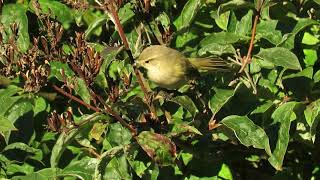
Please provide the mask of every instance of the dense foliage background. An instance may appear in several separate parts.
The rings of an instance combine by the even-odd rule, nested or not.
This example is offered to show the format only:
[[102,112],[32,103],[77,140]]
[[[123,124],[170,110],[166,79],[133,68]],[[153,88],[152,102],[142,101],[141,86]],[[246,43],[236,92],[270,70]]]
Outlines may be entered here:
[[[1,12],[0,26],[0,179],[140,179],[316,179],[320,178],[320,146],[318,124],[320,117],[320,72],[319,68],[320,26],[320,0],[291,0],[283,1],[261,0],[250,1],[240,0],[108,0],[67,0],[61,1],[47,0],[0,1]],[[187,85],[178,90],[168,92],[147,81],[133,65],[141,50],[150,44],[165,44],[180,51],[189,57],[206,56],[218,56],[233,65],[230,72],[203,74],[195,85]]]

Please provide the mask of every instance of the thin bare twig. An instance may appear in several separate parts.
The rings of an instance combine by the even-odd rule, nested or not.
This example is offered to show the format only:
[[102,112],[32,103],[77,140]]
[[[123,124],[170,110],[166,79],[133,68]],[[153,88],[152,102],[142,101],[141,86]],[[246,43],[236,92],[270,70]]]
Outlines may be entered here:
[[[108,1],[107,6],[102,5],[98,0],[96,0],[97,3],[104,8],[106,12],[111,14],[111,18],[113,21],[115,25],[120,37],[123,42],[125,48],[131,62],[131,64],[134,64],[134,59],[132,53],[130,49],[129,44],[126,37],[119,19],[118,15],[114,6],[115,4],[114,0],[112,0]],[[143,92],[145,97],[149,97],[149,93],[143,82],[141,73],[139,71],[135,66],[134,68],[134,72],[137,78],[139,84]],[[157,115],[156,111],[152,102],[149,104],[150,103],[146,103],[149,108],[153,119],[157,119]]]
[[89,109],[93,110],[97,112],[100,112],[100,109],[95,107],[91,105],[86,103],[80,99],[76,97],[71,94],[68,93],[61,88],[60,88],[53,84],[52,87],[57,91],[67,97],[74,101],[75,101],[84,106],[88,108]]
[[260,4],[260,0],[258,0],[257,5],[257,14],[255,16],[254,23],[253,25],[251,39],[247,55],[243,58],[241,70],[240,68],[239,73],[242,73],[246,67],[248,63],[249,64],[251,62],[252,52],[254,44],[255,37],[257,24],[260,17],[261,9],[263,5],[264,1],[264,0]]

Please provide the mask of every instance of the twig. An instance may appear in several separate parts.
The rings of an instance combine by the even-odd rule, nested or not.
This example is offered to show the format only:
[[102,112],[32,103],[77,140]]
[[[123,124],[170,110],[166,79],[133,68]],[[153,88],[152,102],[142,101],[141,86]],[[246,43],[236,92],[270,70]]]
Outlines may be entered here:
[[80,99],[76,97],[71,94],[68,93],[61,88],[60,88],[53,84],[52,87],[57,91],[67,97],[71,99],[72,100],[73,100],[86,107],[89,109],[93,110],[97,112],[100,112],[100,109],[95,107],[91,105],[86,103]]
[[[132,134],[136,134],[136,130],[129,125],[115,112],[102,100],[98,98],[100,97],[96,95],[96,96],[99,100],[105,107],[105,108],[104,112],[111,115],[117,119],[121,124],[129,129],[132,133]],[[82,105],[83,105],[89,109],[93,110],[97,112],[101,112],[101,110],[100,109],[95,107],[91,105],[86,103],[80,99],[74,96],[73,95],[66,92],[61,88],[57,87],[56,85],[52,85],[53,88],[60,93],[69,98],[77,102]]]
[[124,120],[115,112],[108,106],[101,96],[100,96],[96,94],[93,95],[100,101],[98,102],[102,103],[104,105],[105,111],[115,117],[121,124],[122,125],[129,129],[133,135],[136,135],[137,134],[137,130],[131,126]]
[[[114,0],[109,0],[107,6],[105,10],[106,12],[111,14],[111,18],[113,21],[119,34],[121,39],[123,42],[125,48],[130,60],[131,64],[134,64],[134,59],[131,52],[129,45],[129,44],[125,35],[121,24],[117,13],[114,6],[115,4]],[[137,78],[139,84],[143,92],[145,97],[148,97],[149,93],[146,87],[145,86],[141,76],[142,76],[138,69],[135,66],[134,68],[134,72]],[[148,106],[150,110],[152,117],[152,118],[157,119],[157,116],[153,103],[150,104],[146,103]],[[97,0],[96,1],[100,6],[105,7]]]
[[261,0],[258,0],[257,4],[258,4],[257,10],[257,14],[255,16],[254,23],[253,25],[251,39],[247,55],[243,58],[241,70],[240,68],[239,73],[242,73],[246,67],[251,61],[252,52],[254,44],[255,37],[257,24],[260,17],[261,9],[263,2],[264,4],[264,0],[263,1],[261,4],[260,1]]

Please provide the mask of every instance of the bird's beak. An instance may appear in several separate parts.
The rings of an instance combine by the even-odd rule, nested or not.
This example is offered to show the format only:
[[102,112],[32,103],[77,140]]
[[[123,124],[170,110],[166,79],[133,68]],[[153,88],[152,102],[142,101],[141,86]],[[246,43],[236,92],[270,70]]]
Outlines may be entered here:
[[139,68],[140,66],[141,68],[141,63],[139,61],[135,61],[134,65],[133,63],[134,66]]

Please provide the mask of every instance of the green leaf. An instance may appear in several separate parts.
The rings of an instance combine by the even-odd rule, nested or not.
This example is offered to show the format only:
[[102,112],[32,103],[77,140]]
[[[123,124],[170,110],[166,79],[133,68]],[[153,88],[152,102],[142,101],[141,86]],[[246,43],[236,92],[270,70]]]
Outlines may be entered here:
[[[320,80],[320,70],[319,70],[314,74],[313,78],[315,83],[319,82]],[[0,104],[1,104],[1,103],[0,102]]]
[[[110,168],[109,164],[115,156],[117,156],[122,153],[123,153],[123,146],[116,146],[103,153],[100,157],[98,162],[95,168],[93,179],[106,179],[105,175],[108,176],[111,174],[117,179],[121,179],[123,178],[122,174],[118,174],[121,172],[117,172],[117,168],[120,168],[118,167]],[[113,166],[121,165],[121,163],[119,163],[112,161],[114,162],[110,165]],[[121,169],[127,167],[120,167]],[[109,179],[112,177],[108,177],[110,178],[106,178]],[[108,171],[109,169],[109,173]]]
[[234,54],[237,52],[231,44],[226,44],[226,45],[215,43],[211,43],[211,44],[204,46],[198,51],[198,55],[201,56],[203,56],[209,54],[220,56],[226,54]]
[[114,146],[125,145],[130,144],[132,136],[129,130],[121,125],[120,123],[113,123],[108,127],[109,129],[107,134],[107,138],[111,145]]
[[81,78],[77,77],[76,80],[77,81],[77,85],[75,86],[75,90],[77,94],[81,97],[82,100],[88,104],[90,104],[91,96],[87,85],[85,81]]
[[103,123],[97,122],[99,123],[95,123],[92,128],[89,134],[89,139],[94,139],[98,141],[100,140],[102,134],[104,133],[107,126],[108,125]]
[[282,40],[279,46],[284,47],[290,49],[292,49],[294,46],[295,36],[301,31],[307,27],[316,24],[320,24],[320,23],[314,20],[307,18],[302,18],[298,20],[294,28],[291,32],[284,35]]
[[7,174],[8,175],[21,174],[21,173],[25,174],[29,174],[33,172],[35,167],[30,165],[26,163],[25,163],[21,165],[15,164],[11,163],[13,164],[8,164],[6,168]]
[[233,179],[232,172],[228,165],[224,164],[222,164],[221,168],[218,174],[218,177],[221,178],[231,180]]
[[257,106],[257,108],[249,114],[252,114],[250,115],[264,113],[272,107],[274,106],[274,103],[271,101],[269,100],[263,104],[259,106]]
[[107,16],[103,16],[95,19],[91,22],[90,22],[89,26],[86,30],[85,33],[85,37],[86,39],[91,38],[89,37],[99,29],[101,29],[102,32],[101,26],[105,24],[107,22],[108,18]]
[[123,25],[129,21],[129,20],[133,18],[135,14],[132,10],[134,8],[131,3],[126,3],[123,7],[119,9],[118,15],[120,20],[120,23]]
[[200,45],[201,47],[206,46],[212,44],[217,44],[226,45],[235,43],[239,41],[241,37],[241,36],[238,35],[234,33],[230,32],[226,32],[222,31],[224,32],[213,33],[206,37],[201,40]]
[[188,1],[184,6],[180,15],[174,22],[173,24],[174,24],[177,30],[178,31],[179,31],[186,28],[190,26],[197,14],[203,3],[203,0],[188,0]]
[[58,164],[63,153],[67,146],[73,141],[76,136],[77,135],[87,128],[90,124],[98,121],[108,119],[108,116],[103,115],[99,113],[94,113],[96,114],[89,115],[85,115],[78,121],[85,122],[86,122],[86,124],[74,129],[69,130],[68,133],[64,132],[61,133],[54,146],[52,149],[52,151],[50,159],[50,164],[52,168],[54,168],[58,167]]
[[236,9],[248,7],[249,8],[254,8],[254,4],[250,2],[243,0],[233,0],[229,1],[220,5],[219,8],[219,12],[222,13],[223,13],[230,10],[236,10]]
[[317,100],[308,105],[304,111],[304,115],[307,122],[310,128],[311,137],[314,143],[315,141],[316,129],[320,119],[320,99]]
[[217,13],[212,14],[214,13],[211,13],[211,18],[212,16],[215,20],[215,21],[219,28],[221,28],[223,30],[227,31],[227,27],[229,22],[230,11],[227,11],[227,12],[220,14],[216,15],[218,16],[216,18],[214,14],[215,14]]
[[156,162],[162,165],[163,166],[167,166],[173,164],[175,160],[176,156],[176,147],[174,143],[167,137],[163,135],[148,131],[142,131],[136,138],[137,141],[142,148],[148,155],[150,157]]
[[299,70],[301,70],[301,67],[298,59],[297,56],[287,49],[285,48],[279,47],[275,47],[273,48],[265,49],[261,49],[259,53],[256,56],[266,61],[268,61],[278,66],[281,66],[288,69]]
[[252,28],[252,21],[253,11],[251,10],[249,10],[247,14],[241,18],[241,19],[237,24],[235,32],[235,34],[239,35],[244,36],[250,33]]
[[2,11],[0,18],[0,22],[4,25],[4,30],[7,34],[8,35],[4,36],[5,41],[8,41],[11,36],[13,35],[10,26],[15,22],[18,27],[18,35],[17,44],[20,51],[25,52],[28,50],[30,42],[29,38],[28,29],[28,19],[26,13],[26,9],[23,5],[19,4],[7,4],[3,6]]
[[38,149],[31,147],[28,145],[24,143],[19,142],[15,142],[15,143],[10,144],[6,146],[3,150],[4,151],[14,150],[17,149],[23,151],[27,153],[29,153],[33,154],[30,158],[34,159],[39,161],[42,160],[43,157],[42,152],[40,149]]
[[262,20],[257,24],[256,37],[258,39],[262,38],[267,40],[271,43],[275,45],[277,45],[281,42],[282,38],[282,34],[281,31],[277,30],[276,29],[278,22],[277,20],[271,20],[265,21],[267,20]]
[[236,89],[219,89],[217,88],[216,87],[214,96],[212,96],[209,102],[209,107],[213,114],[212,116],[215,116],[220,110],[234,95],[236,91]]
[[67,29],[70,27],[70,24],[73,20],[73,16],[71,13],[72,11],[64,4],[60,2],[53,0],[39,0],[39,2],[41,9],[41,13],[48,14],[53,18],[55,18],[60,22],[61,22],[64,28]]
[[174,124],[173,128],[170,133],[170,135],[176,136],[183,135],[202,135],[202,134],[199,130],[192,126],[191,126],[184,122],[180,122],[182,123],[178,123]]
[[311,79],[312,79],[313,73],[313,68],[311,67],[309,67],[304,69],[300,72],[288,75],[283,77],[283,80],[293,78],[301,77],[305,77]]
[[45,168],[36,172],[28,173],[28,175],[24,176],[15,176],[11,179],[14,180],[50,180],[58,178],[56,173],[60,171],[59,169],[49,168]]
[[[124,155],[118,155],[123,152],[122,151],[118,151],[114,156],[105,167],[105,168],[102,180],[103,179],[118,179],[131,180],[132,178],[132,176],[129,170],[129,165],[126,159],[126,156]],[[110,159],[111,156],[109,155],[108,159]],[[100,167],[102,165],[101,163]]]
[[263,129],[252,122],[248,117],[244,116],[231,115],[224,118],[221,122],[223,124],[229,128],[233,130],[236,136],[243,145],[248,146],[253,146],[254,148],[263,149],[267,152],[267,154],[271,155],[271,152],[269,143],[269,139],[267,135]]
[[113,50],[115,51],[111,51],[107,53],[103,59],[103,62],[100,68],[99,72],[94,81],[100,88],[105,89],[108,87],[108,83],[106,77],[106,71],[108,67],[112,61],[113,60],[114,60],[118,52],[118,51]]
[[63,76],[62,75],[62,70],[66,78],[71,78],[76,75],[74,73],[66,63],[63,63],[59,61],[51,61],[50,64],[50,72],[49,79],[53,77],[57,78],[59,81],[63,82],[64,80]]
[[296,116],[294,112],[294,109],[298,103],[296,102],[287,102],[278,107],[273,113],[272,116],[273,121],[273,125],[278,125],[280,126],[278,132],[278,137],[275,149],[274,150],[271,157],[268,160],[273,167],[278,170],[281,170],[284,158],[286,152],[290,137],[289,132],[291,124],[291,121],[295,120]]
[[93,179],[93,175],[96,167],[98,163],[98,159],[94,158],[84,157],[83,159],[71,161],[72,162],[61,171],[59,172],[59,176],[72,176],[78,179],[79,179],[80,176],[83,179]]
[[43,97],[37,97],[35,100],[34,111],[33,109],[34,113],[34,117],[35,116],[40,113],[49,109],[50,107],[50,106]]
[[169,100],[176,103],[180,105],[188,111],[190,112],[193,117],[195,117],[198,112],[199,112],[196,106],[193,101],[189,97],[185,95],[186,96],[177,96]]
[[320,40],[316,37],[308,32],[305,32],[302,40],[302,43],[308,45],[315,45],[320,42]]
[[311,49],[303,49],[303,52],[305,56],[304,62],[305,62],[307,66],[314,66],[314,65],[318,59],[317,50]]
[[6,131],[10,131],[17,130],[14,125],[13,122],[12,122],[8,119],[2,115],[0,115],[0,125],[1,123],[0,130],[0,134]]

